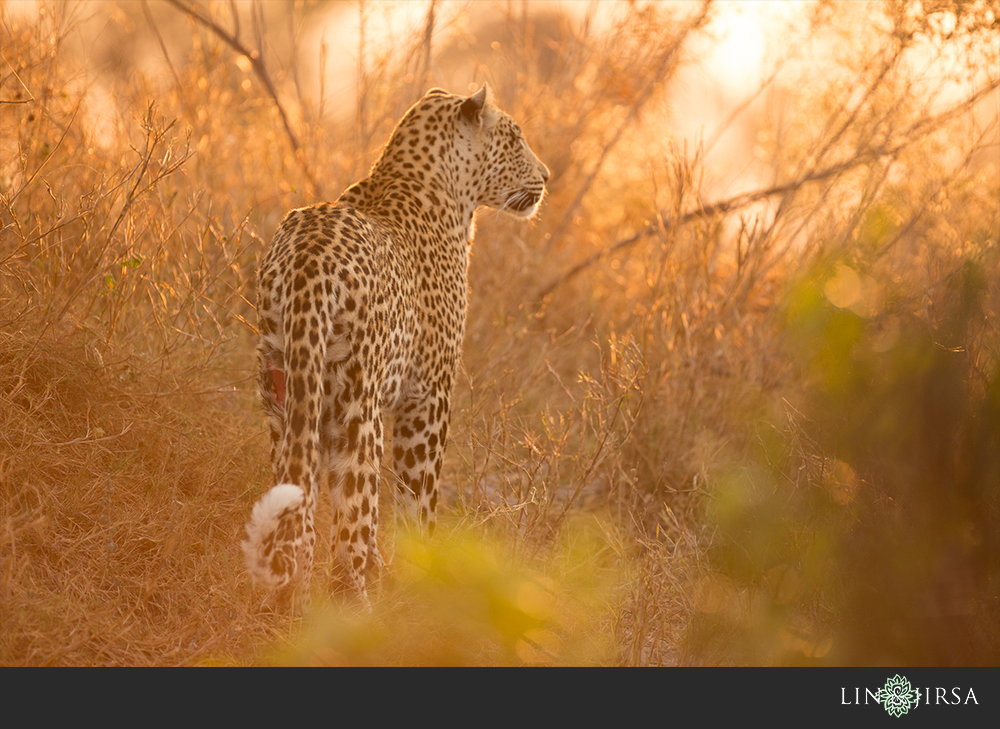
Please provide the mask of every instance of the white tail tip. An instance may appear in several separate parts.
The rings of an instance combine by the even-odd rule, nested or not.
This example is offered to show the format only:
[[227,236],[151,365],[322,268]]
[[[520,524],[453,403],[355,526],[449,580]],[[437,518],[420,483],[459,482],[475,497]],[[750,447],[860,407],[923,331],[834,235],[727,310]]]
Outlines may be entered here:
[[292,513],[298,511],[304,503],[305,493],[299,486],[288,483],[276,485],[264,494],[255,505],[246,528],[247,538],[242,544],[248,570],[255,581],[270,588],[279,588],[285,586],[293,575],[276,573],[272,567],[271,561],[275,547],[275,537],[282,519],[293,518]]

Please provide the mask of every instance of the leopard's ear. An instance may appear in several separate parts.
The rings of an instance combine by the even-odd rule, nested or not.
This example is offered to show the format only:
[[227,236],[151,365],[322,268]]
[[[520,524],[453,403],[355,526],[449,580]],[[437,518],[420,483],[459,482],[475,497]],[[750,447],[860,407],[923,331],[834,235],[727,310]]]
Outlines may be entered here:
[[467,98],[461,106],[461,114],[463,118],[481,128],[487,129],[493,126],[497,117],[497,112],[492,100],[492,93],[485,83],[482,88]]
[[425,97],[442,95],[445,96],[449,95],[449,93],[443,89],[438,87],[435,87],[430,89],[426,92]]

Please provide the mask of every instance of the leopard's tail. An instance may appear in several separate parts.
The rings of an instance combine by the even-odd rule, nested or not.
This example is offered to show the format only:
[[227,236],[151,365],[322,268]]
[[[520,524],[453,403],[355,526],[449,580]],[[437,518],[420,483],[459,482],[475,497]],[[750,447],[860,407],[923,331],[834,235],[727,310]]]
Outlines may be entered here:
[[301,535],[305,497],[304,489],[292,484],[284,483],[275,486],[263,495],[255,505],[246,528],[247,536],[242,545],[248,571],[257,583],[274,590],[286,587],[294,580],[298,569],[294,536]]
[[[262,339],[259,347],[262,396],[271,421],[271,430],[274,485],[256,504],[247,527],[247,538],[243,544],[248,570],[258,583],[272,590],[303,588],[303,594],[307,594],[313,558],[315,497],[320,485],[321,419],[327,334],[323,328],[327,316],[317,316],[318,301],[314,309],[312,270],[308,265],[303,271],[295,271],[295,289],[284,293],[287,300],[279,301],[278,283],[274,283],[259,296]],[[291,239],[280,231],[274,235],[277,247]]]

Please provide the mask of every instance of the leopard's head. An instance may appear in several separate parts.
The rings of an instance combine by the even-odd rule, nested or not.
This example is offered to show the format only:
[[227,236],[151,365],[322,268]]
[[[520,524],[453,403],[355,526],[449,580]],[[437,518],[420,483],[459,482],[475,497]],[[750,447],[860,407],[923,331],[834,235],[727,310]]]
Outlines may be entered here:
[[477,192],[477,202],[527,219],[537,212],[543,197],[550,172],[529,147],[518,124],[509,116],[494,105],[488,87],[484,85],[481,89],[463,100],[458,107],[458,125],[461,136],[467,140],[470,154],[469,162]]

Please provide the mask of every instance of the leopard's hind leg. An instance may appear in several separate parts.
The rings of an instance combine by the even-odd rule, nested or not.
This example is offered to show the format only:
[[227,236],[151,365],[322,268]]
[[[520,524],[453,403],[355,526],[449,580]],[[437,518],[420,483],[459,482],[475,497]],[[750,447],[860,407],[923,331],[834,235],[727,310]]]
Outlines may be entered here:
[[331,377],[331,391],[327,400],[329,411],[325,429],[328,434],[326,460],[330,472],[329,485],[333,510],[333,528],[331,537],[332,577],[336,585],[360,597],[364,604],[368,605],[367,574],[381,567],[382,562],[377,543],[378,519],[378,486],[380,466],[383,454],[383,426],[378,400],[368,401],[358,395],[373,393],[375,388],[361,367],[348,361],[339,366]]

